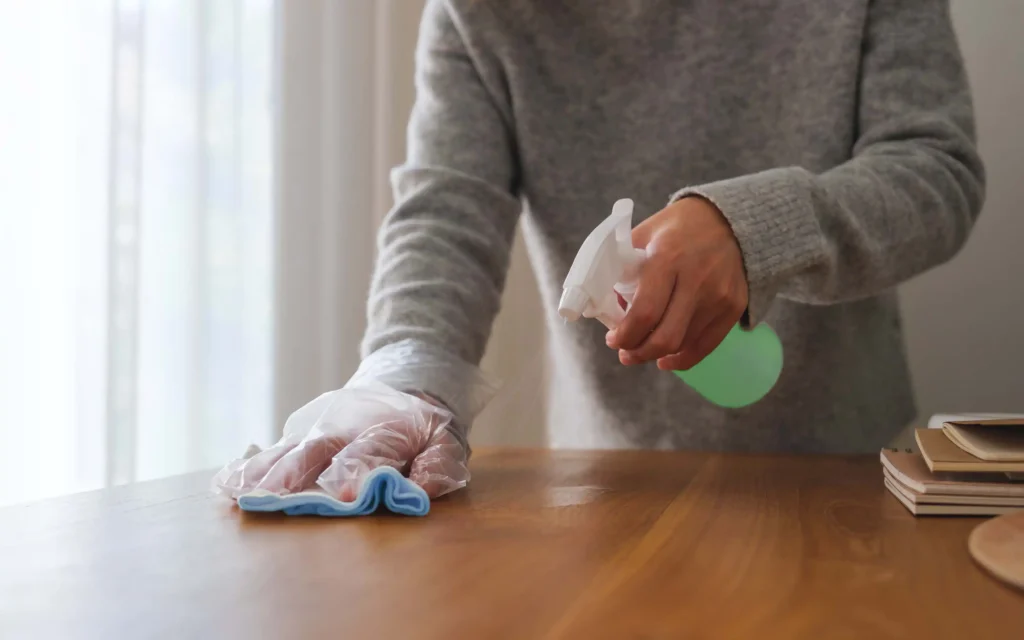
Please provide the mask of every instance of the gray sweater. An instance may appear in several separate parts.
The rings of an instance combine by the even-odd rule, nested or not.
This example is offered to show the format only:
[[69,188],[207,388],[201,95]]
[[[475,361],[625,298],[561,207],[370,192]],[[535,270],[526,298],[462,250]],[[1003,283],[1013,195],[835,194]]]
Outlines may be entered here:
[[[946,2],[939,0],[604,0],[431,0],[425,9],[417,54],[417,97],[408,130],[408,159],[392,176],[396,203],[382,229],[363,348],[368,370],[378,347],[406,338],[421,339],[475,364],[481,360],[503,292],[515,227],[521,218],[542,295],[557,374],[554,395],[578,408],[548,427],[555,446],[835,452],[876,451],[915,416],[894,286],[951,258],[964,243],[983,203],[985,173],[975,147],[971,97]],[[749,323],[768,322],[784,343],[785,370],[771,395],[751,407],[729,411],[709,404],[674,376],[651,365],[626,368],[604,342],[605,329],[593,319],[565,325],[555,312],[563,280],[582,241],[622,196],[635,199],[635,224],[686,192],[700,194],[719,206],[739,240],[750,290]],[[467,391],[458,372],[426,368],[415,385],[462,410]]]

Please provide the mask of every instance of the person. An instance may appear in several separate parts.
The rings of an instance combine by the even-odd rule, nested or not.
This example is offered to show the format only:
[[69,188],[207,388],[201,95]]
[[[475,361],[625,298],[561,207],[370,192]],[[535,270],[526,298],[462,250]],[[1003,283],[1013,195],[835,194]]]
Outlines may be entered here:
[[[552,439],[560,446],[804,452],[875,452],[915,417],[895,286],[953,257],[965,242],[984,202],[984,168],[976,148],[971,96],[947,3],[937,0],[859,0],[841,3],[690,0],[430,0],[425,7],[417,50],[416,99],[409,124],[407,161],[391,176],[396,200],[381,230],[379,255],[371,292],[361,375],[451,410],[448,427],[419,438],[359,437],[371,424],[356,424],[348,436],[326,444],[322,436],[269,453],[250,479],[274,490],[301,490],[332,464],[350,465],[349,498],[361,473],[382,463],[413,468],[414,481],[448,476],[458,481],[428,487],[434,495],[465,484],[466,366],[479,364],[499,307],[515,228],[521,217],[547,315],[551,347],[575,402],[592,409],[592,418],[549,425]],[[583,239],[622,197],[632,198],[642,219],[634,229],[633,244],[648,251],[633,303],[619,329],[608,333],[596,320],[564,325],[555,314],[562,282]],[[711,405],[663,369],[687,369],[709,354],[738,321],[745,329],[766,321],[784,345],[785,366],[773,392],[753,406],[732,410]],[[453,366],[420,366],[417,374],[401,364],[447,361]]]

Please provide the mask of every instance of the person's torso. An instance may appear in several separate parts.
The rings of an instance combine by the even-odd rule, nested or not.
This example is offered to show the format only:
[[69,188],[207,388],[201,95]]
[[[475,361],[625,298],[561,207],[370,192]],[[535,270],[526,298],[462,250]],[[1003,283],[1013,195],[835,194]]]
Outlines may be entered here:
[[914,415],[894,293],[850,304],[812,307],[777,298],[766,320],[783,339],[785,367],[777,387],[762,402],[736,411],[710,405],[674,376],[650,366],[624,367],[604,344],[604,328],[592,319],[564,325],[555,312],[562,282],[583,239],[609,212],[613,201],[627,196],[637,202],[634,224],[662,208],[671,194],[681,188],[782,166],[799,166],[818,173],[848,160],[857,134],[858,73],[868,1],[830,3],[813,0],[698,0],[518,1],[468,0],[453,5],[482,77],[513,129],[521,195],[526,203],[525,229],[546,309],[556,366],[552,403],[552,443],[557,446],[628,446],[719,449],[845,451],[877,449]]

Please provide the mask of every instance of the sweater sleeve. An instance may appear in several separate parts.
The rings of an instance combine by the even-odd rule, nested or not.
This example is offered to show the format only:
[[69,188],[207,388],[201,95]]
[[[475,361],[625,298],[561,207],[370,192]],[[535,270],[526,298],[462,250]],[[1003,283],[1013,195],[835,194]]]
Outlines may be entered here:
[[[481,60],[472,57],[458,19],[444,1],[429,0],[422,18],[416,54],[416,97],[407,132],[407,160],[391,174],[395,204],[384,220],[378,239],[378,254],[368,302],[368,327],[362,343],[362,373],[377,375],[385,383],[393,382],[440,399],[465,421],[476,375],[499,305],[509,264],[512,241],[522,206],[517,196],[517,169],[508,103],[496,64],[489,64],[487,73],[481,73]],[[381,348],[401,342],[413,348],[400,351],[413,367],[397,367],[380,357]],[[395,372],[401,380],[389,380]]]
[[984,200],[984,168],[975,147],[972,103],[965,71],[946,3],[933,0],[872,0],[863,41],[858,108],[858,136],[849,161],[817,175],[799,167],[785,167],[680,190],[672,199],[698,194],[714,203],[729,221],[741,247],[751,297],[745,322],[753,325],[762,320],[775,296],[810,304],[832,304],[876,295],[950,258],[963,246]]

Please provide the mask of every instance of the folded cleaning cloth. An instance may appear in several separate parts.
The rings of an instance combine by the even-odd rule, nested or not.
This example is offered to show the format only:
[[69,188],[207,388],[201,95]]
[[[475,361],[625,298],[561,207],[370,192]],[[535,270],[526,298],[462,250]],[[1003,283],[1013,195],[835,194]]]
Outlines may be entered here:
[[288,515],[313,515],[336,517],[368,515],[376,512],[382,503],[393,513],[412,516],[425,516],[429,512],[430,501],[425,491],[394,468],[388,467],[378,467],[367,475],[355,500],[350,502],[344,502],[319,491],[307,491],[286,495],[280,495],[262,490],[255,490],[238,497],[237,504],[243,511],[258,512],[283,512]]

